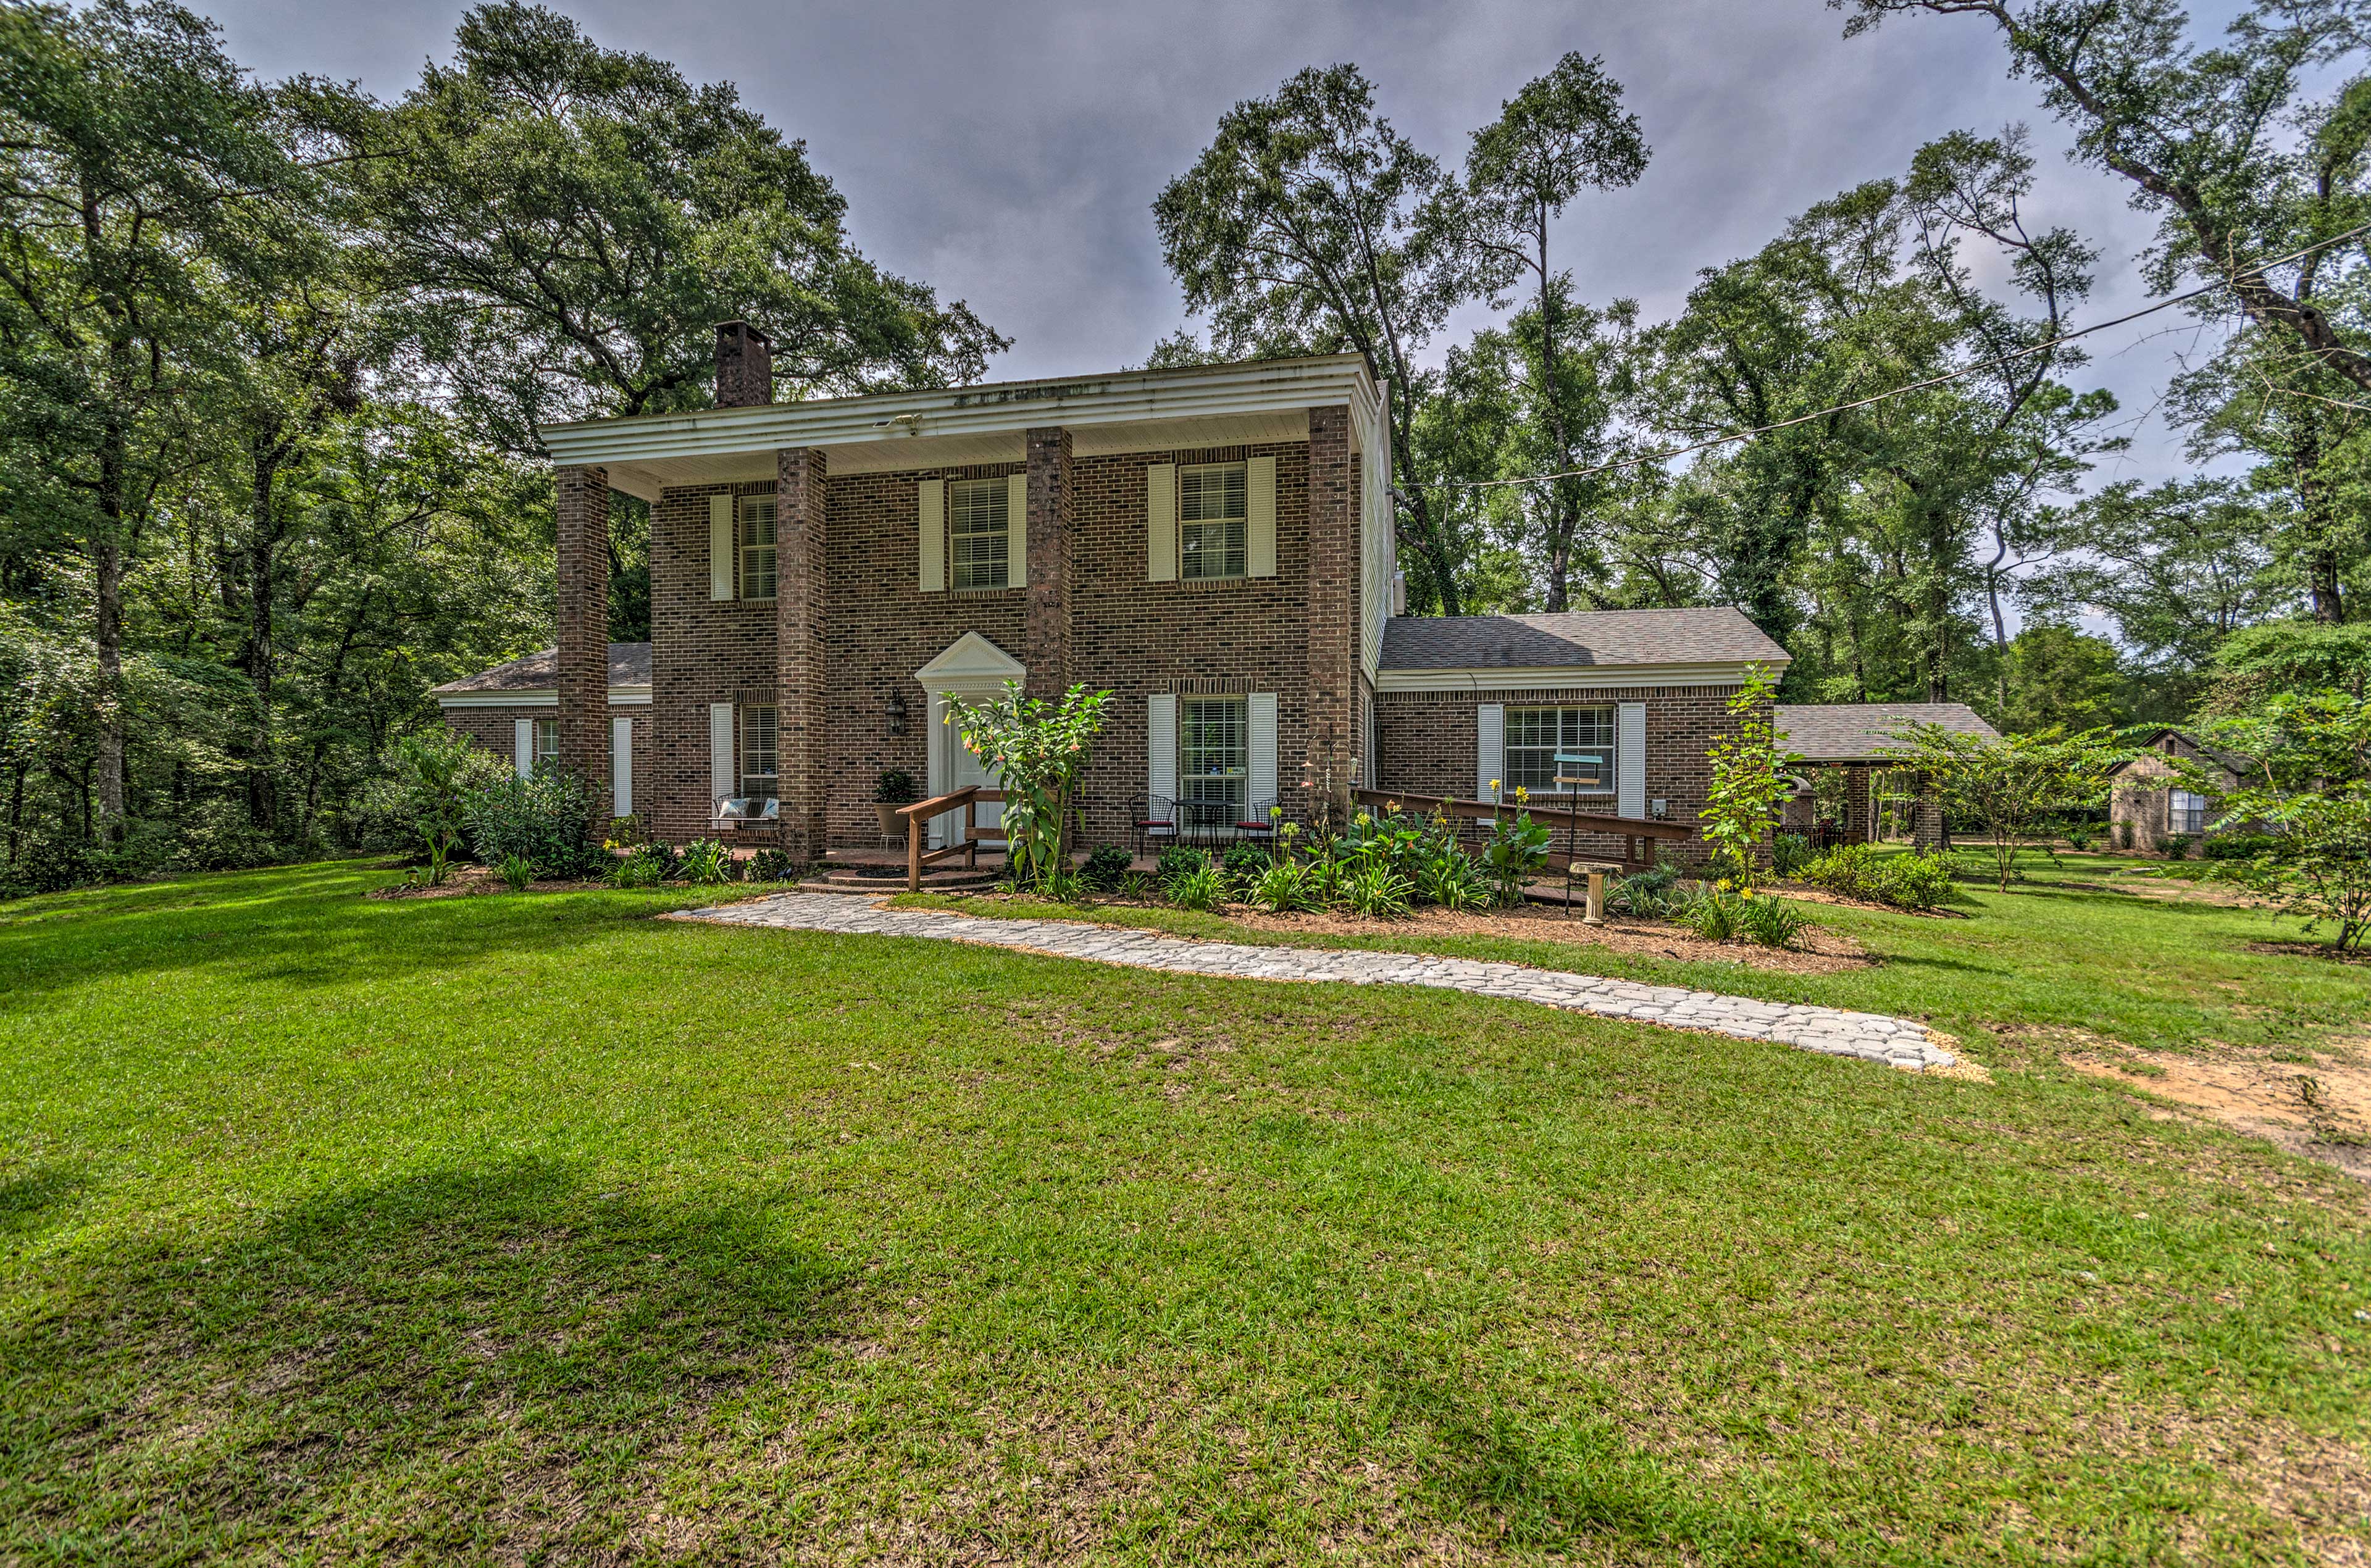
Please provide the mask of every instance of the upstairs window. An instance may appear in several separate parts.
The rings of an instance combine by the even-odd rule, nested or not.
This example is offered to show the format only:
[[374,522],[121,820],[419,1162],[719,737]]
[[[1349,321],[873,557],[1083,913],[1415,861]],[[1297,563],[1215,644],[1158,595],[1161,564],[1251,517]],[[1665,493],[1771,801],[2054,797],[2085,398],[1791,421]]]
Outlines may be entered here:
[[741,595],[744,599],[772,599],[777,595],[776,501],[771,497],[743,496],[739,503],[739,562]]
[[772,706],[742,708],[741,795],[753,800],[761,801],[777,797],[778,760],[778,709]]
[[1615,709],[1610,706],[1509,709],[1505,713],[1504,786],[1509,796],[1518,785],[1534,793],[1610,795],[1615,791]]
[[952,587],[955,589],[1001,589],[1009,586],[1010,546],[1010,484],[1003,478],[954,481],[948,485],[947,517]]
[[1191,466],[1179,471],[1179,576],[1187,580],[1236,578],[1246,575],[1248,502],[1245,463]]

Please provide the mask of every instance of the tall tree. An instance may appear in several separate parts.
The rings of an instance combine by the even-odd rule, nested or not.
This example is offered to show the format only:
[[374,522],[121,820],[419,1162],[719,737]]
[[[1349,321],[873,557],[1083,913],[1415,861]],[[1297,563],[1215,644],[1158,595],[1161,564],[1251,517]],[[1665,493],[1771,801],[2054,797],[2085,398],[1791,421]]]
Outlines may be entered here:
[[[1494,293],[1508,289],[1528,272],[1533,296],[1531,330],[1537,338],[1542,412],[1549,440],[1544,467],[1562,471],[1580,466],[1560,361],[1570,307],[1569,276],[1552,266],[1552,225],[1584,190],[1608,190],[1634,184],[1643,173],[1649,155],[1637,117],[1621,107],[1621,86],[1604,72],[1602,61],[1573,52],[1504,103],[1499,119],[1474,133],[1462,184],[1443,192],[1427,215],[1441,244],[1472,248],[1482,282]],[[1569,607],[1574,546],[1585,504],[1582,481],[1561,478],[1549,487],[1544,533],[1545,610],[1561,611]]]
[[9,508],[51,512],[88,569],[89,633],[98,680],[94,790],[101,832],[117,837],[125,816],[124,586],[163,491],[200,460],[202,389],[225,368],[227,286],[249,271],[252,213],[283,190],[293,167],[274,134],[270,100],[224,52],[213,26],[177,6],[102,0],[86,8],[14,6],[0,10],[0,366],[13,449],[39,465],[6,478]]
[[1441,168],[1375,113],[1373,88],[1354,64],[1302,69],[1269,98],[1241,101],[1220,118],[1215,141],[1155,199],[1153,212],[1166,262],[1192,311],[1209,314],[1218,346],[1238,357],[1357,351],[1383,392],[1395,473],[1402,478],[1396,513],[1397,541],[1424,589],[1446,615],[1463,612],[1456,566],[1462,553],[1439,506],[1409,477],[1418,473],[1410,447],[1422,395],[1411,355],[1424,347],[1455,305],[1479,292],[1466,252],[1420,230],[1419,214],[1445,185]]
[[989,355],[1010,345],[960,302],[942,306],[930,287],[885,273],[854,249],[844,229],[845,200],[808,162],[803,143],[787,142],[724,83],[694,86],[668,62],[601,48],[561,14],[505,0],[469,10],[457,28],[454,63],[430,65],[417,87],[384,112],[326,100],[323,112],[352,146],[357,192],[427,379],[511,451],[537,452],[536,426],[561,420],[703,407],[710,398],[713,322],[746,317],[771,334],[778,387],[794,396],[857,393],[978,380]]

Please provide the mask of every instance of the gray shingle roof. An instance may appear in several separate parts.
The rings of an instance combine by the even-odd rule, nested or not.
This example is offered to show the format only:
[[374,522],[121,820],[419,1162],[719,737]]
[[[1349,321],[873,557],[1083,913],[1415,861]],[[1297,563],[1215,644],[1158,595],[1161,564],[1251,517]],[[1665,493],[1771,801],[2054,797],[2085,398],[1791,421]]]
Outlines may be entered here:
[[1901,744],[1891,732],[1912,723],[1934,724],[1954,732],[1994,737],[1998,733],[1965,704],[1876,703],[1872,704],[1809,706],[1781,705],[1775,709],[1775,725],[1784,735],[1782,745],[1813,762],[1861,762],[1888,760],[1886,750]]
[[1735,607],[1711,607],[1440,617],[1395,617],[1385,623],[1381,665],[1386,670],[1446,670],[1693,664],[1759,662],[1783,668],[1790,657]]
[[[433,688],[432,696],[554,690],[557,683],[557,648],[547,648]],[[607,646],[610,686],[647,686],[651,681],[651,645],[646,642],[610,642]]]

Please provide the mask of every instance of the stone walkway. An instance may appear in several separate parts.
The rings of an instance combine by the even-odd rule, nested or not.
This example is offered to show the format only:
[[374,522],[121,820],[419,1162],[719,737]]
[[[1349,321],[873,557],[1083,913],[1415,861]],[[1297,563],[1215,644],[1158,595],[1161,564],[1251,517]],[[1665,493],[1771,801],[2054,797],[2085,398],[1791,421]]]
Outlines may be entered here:
[[1921,1022],[1896,1017],[1764,1000],[1504,963],[1405,953],[1201,941],[1134,928],[1065,921],[978,917],[937,910],[884,908],[862,895],[793,893],[685,913],[672,917],[782,928],[961,941],[1127,966],[1246,979],[1405,985],[1446,988],[1651,1023],[1763,1040],[1824,1054],[1853,1056],[1913,1071],[1952,1067],[1957,1060]]

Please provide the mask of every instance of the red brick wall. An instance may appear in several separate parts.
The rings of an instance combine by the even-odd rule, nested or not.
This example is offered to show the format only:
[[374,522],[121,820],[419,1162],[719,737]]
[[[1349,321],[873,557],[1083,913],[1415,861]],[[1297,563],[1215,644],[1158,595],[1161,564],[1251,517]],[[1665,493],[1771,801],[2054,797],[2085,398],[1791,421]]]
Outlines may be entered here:
[[800,860],[821,855],[825,841],[825,780],[830,769],[831,746],[823,702],[827,683],[826,638],[839,607],[828,583],[826,457],[821,448],[783,449],[778,455],[776,667],[780,813],[785,846]]
[[[1489,702],[1513,707],[1577,706],[1639,702],[1646,704],[1647,738],[1646,796],[1668,801],[1668,821],[1694,829],[1708,792],[1710,768],[1706,754],[1715,737],[1730,732],[1728,702],[1736,687],[1645,687],[1544,691],[1382,692],[1377,698],[1380,788],[1472,798],[1478,785],[1476,708]],[[1701,839],[1661,846],[1662,857],[1700,862],[1704,855]],[[1620,839],[1582,835],[1581,852],[1618,858]]]
[[[555,474],[557,540],[557,674],[560,763],[592,784],[597,799],[608,794],[610,734],[607,721],[608,660],[607,599],[609,491],[605,470],[598,467],[564,467]],[[596,836],[607,820],[606,809],[597,809],[586,830]]]
[[707,835],[711,825],[708,706],[712,702],[761,705],[778,702],[774,601],[710,600],[709,499],[712,494],[772,494],[771,480],[666,490],[652,510],[650,549],[653,644],[652,747],[647,779],[637,777],[637,800],[654,836],[676,843]]

